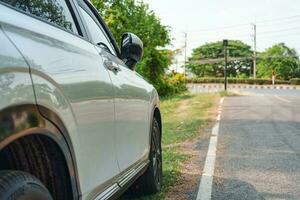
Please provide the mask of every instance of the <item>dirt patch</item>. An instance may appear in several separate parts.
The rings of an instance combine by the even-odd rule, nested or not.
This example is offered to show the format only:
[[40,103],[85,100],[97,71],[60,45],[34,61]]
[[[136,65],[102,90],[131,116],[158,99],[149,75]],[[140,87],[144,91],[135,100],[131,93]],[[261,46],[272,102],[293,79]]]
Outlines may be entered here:
[[170,200],[187,200],[191,199],[190,196],[194,189],[198,186],[199,178],[201,174],[201,172],[199,164],[200,161],[199,152],[197,149],[197,145],[196,141],[191,141],[193,142],[187,142],[183,143],[180,147],[180,151],[185,153],[185,154],[189,156],[189,159],[183,165],[180,171],[180,175],[179,179],[175,184],[170,190],[167,195],[165,199]]
[[[177,143],[170,146],[173,147],[174,145],[179,147],[179,151],[182,152],[190,158],[182,164],[180,172],[180,176],[177,182],[171,188],[166,195],[165,199],[170,200],[188,200],[195,199],[199,183],[201,177],[207,151],[207,147],[208,145],[212,127],[215,121],[211,120],[199,129],[199,137],[191,141],[186,141],[181,143]],[[203,146],[200,149],[199,146]],[[164,147],[168,148],[169,146]]]

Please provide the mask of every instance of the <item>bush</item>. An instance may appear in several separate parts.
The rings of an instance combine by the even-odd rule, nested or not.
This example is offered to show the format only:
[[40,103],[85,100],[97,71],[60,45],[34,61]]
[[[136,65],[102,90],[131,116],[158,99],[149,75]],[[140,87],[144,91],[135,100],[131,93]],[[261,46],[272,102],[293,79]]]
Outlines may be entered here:
[[290,80],[290,83],[293,85],[300,85],[300,78],[294,78]]
[[188,82],[193,83],[222,83],[224,82],[224,78],[219,78],[205,77],[201,78],[195,77],[197,78],[192,78],[187,80]]
[[276,84],[278,85],[279,83],[279,85],[282,84],[286,85],[291,84],[292,84],[291,81],[281,80],[276,80],[275,83]]
[[158,92],[160,96],[167,96],[181,93],[187,90],[183,74],[174,74],[176,75],[171,75],[163,76],[159,82],[155,83],[154,84],[154,85]]
[[176,93],[184,91],[186,90],[185,79],[184,75],[182,74],[177,74],[170,76],[168,80],[170,84],[174,86],[176,88],[176,92],[178,92]]

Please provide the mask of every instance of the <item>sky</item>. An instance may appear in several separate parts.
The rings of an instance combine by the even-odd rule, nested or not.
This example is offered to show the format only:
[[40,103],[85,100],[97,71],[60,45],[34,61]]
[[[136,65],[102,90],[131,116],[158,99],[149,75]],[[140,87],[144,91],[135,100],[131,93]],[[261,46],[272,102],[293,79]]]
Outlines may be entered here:
[[[241,40],[253,47],[253,23],[255,23],[257,28],[257,50],[262,51],[276,43],[284,42],[290,47],[295,48],[300,54],[300,0],[144,0],[162,21],[162,24],[170,26],[172,38],[172,45],[168,48],[175,49],[184,47],[184,33],[187,32],[187,55],[191,55],[192,49],[209,42],[226,39],[234,39]],[[184,55],[178,56],[179,63],[184,60]]]

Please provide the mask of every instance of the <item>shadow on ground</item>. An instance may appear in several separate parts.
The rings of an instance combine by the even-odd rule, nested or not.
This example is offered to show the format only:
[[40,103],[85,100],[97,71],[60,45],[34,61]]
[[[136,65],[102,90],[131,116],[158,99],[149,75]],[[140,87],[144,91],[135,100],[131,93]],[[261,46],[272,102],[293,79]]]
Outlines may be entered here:
[[246,182],[235,179],[226,179],[215,177],[214,179],[214,183],[212,193],[212,200],[264,200],[264,199],[261,194],[258,193],[254,186]]

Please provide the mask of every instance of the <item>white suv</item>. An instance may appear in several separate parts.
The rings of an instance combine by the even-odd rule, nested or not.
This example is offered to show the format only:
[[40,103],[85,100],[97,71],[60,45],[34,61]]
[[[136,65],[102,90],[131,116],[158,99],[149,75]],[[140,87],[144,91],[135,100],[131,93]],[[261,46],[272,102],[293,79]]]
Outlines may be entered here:
[[158,95],[155,89],[133,70],[143,53],[143,45],[140,39],[132,33],[125,33],[122,37],[122,42],[120,50],[104,22],[88,0],[0,0],[0,165],[0,199],[18,200],[69,199],[82,199],[86,200],[115,198],[131,185],[138,192],[149,194],[157,192],[161,189],[162,169],[161,136],[161,120]]

